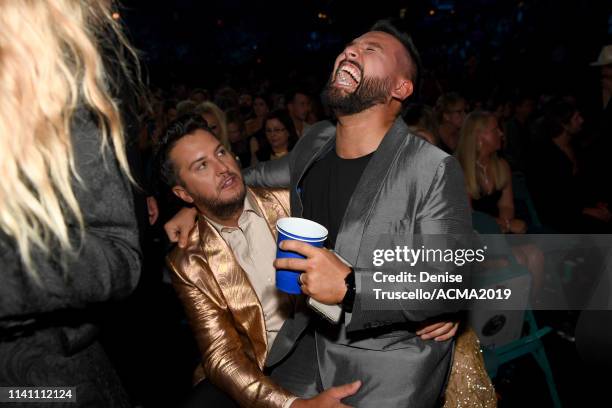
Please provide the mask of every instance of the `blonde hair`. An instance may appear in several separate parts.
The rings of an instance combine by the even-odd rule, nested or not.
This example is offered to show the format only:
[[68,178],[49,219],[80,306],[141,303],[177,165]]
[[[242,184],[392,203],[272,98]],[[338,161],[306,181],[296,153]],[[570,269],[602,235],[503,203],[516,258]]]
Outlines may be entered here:
[[[0,0],[0,173],[3,178],[0,184],[0,229],[14,240],[27,271],[40,284],[39,277],[33,265],[32,252],[34,246],[48,254],[52,239],[58,242],[62,251],[73,251],[68,229],[69,219],[74,219],[82,234],[84,226],[82,214],[72,186],[73,180],[81,181],[75,167],[75,159],[70,127],[77,108],[83,106],[95,115],[101,134],[102,151],[109,147],[109,138],[121,169],[132,181],[124,148],[124,136],[117,104],[109,95],[109,85],[101,56],[104,46],[117,50],[116,44],[102,43],[111,33],[124,50],[134,55],[110,9],[111,0],[84,0]],[[116,57],[121,58],[120,52],[116,51]]]
[[227,119],[225,113],[214,103],[209,101],[205,101],[198,105],[195,111],[195,113],[202,116],[205,114],[210,114],[214,116],[219,124],[219,129],[216,135],[217,138],[230,153],[231,151],[231,145],[229,141],[228,131],[227,126]]
[[[479,199],[481,196],[481,189],[478,182],[477,171],[477,161],[480,152],[478,140],[478,136],[486,127],[491,120],[496,120],[493,113],[482,111],[474,111],[467,116],[463,125],[460,131],[460,137],[455,155],[463,168],[466,187],[470,196],[474,199]],[[493,171],[491,176],[494,181],[496,190],[502,190],[510,180],[510,176],[503,165],[502,161],[494,152],[491,158],[492,167]]]

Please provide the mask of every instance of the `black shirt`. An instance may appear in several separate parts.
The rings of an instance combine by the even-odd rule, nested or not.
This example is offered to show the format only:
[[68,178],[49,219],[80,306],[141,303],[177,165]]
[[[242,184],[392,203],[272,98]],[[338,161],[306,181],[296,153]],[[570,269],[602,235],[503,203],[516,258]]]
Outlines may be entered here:
[[352,195],[364,170],[374,153],[354,159],[343,159],[339,157],[334,148],[321,159],[314,163],[305,176],[301,186],[301,190],[303,206],[303,217],[314,221],[326,227],[330,231],[325,245],[329,248],[334,248],[339,228]]

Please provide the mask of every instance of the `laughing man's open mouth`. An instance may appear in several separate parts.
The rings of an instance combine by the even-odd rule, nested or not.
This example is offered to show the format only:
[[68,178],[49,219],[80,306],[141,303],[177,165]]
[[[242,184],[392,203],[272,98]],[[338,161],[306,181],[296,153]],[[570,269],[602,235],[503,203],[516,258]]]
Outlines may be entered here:
[[360,83],[362,76],[360,67],[356,63],[348,61],[343,61],[339,66],[336,72],[335,82],[340,85],[348,87],[352,87],[356,86]]

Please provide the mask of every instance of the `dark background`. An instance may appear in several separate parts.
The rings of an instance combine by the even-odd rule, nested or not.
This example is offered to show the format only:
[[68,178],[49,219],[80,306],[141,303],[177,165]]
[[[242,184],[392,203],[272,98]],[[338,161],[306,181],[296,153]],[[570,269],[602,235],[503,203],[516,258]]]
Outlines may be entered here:
[[[170,2],[152,2],[144,0],[126,0],[120,14],[128,27],[133,41],[141,51],[150,84],[165,88],[174,83],[183,83],[189,87],[214,88],[227,83],[235,87],[248,87],[257,79],[269,79],[281,89],[286,81],[306,81],[318,89],[327,78],[336,55],[348,41],[368,29],[378,18],[397,18],[401,26],[412,34],[429,77],[434,76],[446,91],[457,90],[468,96],[490,93],[495,87],[531,89],[534,93],[563,92],[577,96],[579,100],[591,99],[587,92],[597,92],[597,72],[587,65],[596,59],[602,45],[612,42],[612,2],[599,0],[541,1],[489,0],[395,1],[360,2],[339,0],[249,1],[232,0],[216,1],[179,0]],[[466,91],[466,75],[473,79]]]

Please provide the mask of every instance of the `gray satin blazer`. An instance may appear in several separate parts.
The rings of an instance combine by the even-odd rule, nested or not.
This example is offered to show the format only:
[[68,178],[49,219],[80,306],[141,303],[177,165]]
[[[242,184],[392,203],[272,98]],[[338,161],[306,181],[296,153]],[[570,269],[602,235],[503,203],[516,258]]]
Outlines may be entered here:
[[[442,391],[451,361],[452,341],[442,342],[424,341],[415,335],[415,323],[437,315],[456,311],[456,307],[442,302],[437,309],[418,310],[413,301],[402,301],[400,311],[371,310],[362,306],[373,293],[362,291],[364,281],[372,278],[372,255],[363,238],[377,234],[409,235],[416,234],[472,234],[471,216],[461,168],[456,159],[411,133],[402,119],[397,118],[367,166],[349,203],[338,233],[335,250],[355,267],[357,290],[353,313],[344,315],[344,323],[335,326],[317,321],[315,329],[316,349],[321,385],[326,388],[359,379],[364,383],[356,395],[343,401],[350,405],[360,407],[431,407],[436,403]],[[335,127],[329,122],[320,122],[312,127],[299,141],[290,154],[281,160],[266,162],[245,172],[246,182],[252,185],[268,187],[291,187],[291,215],[301,217],[303,209],[300,194],[300,184],[307,170],[335,146]],[[296,340],[311,321],[311,315],[307,312],[298,312],[284,324],[268,356],[267,366],[277,364],[294,348]],[[406,284],[396,284],[400,290]]]

